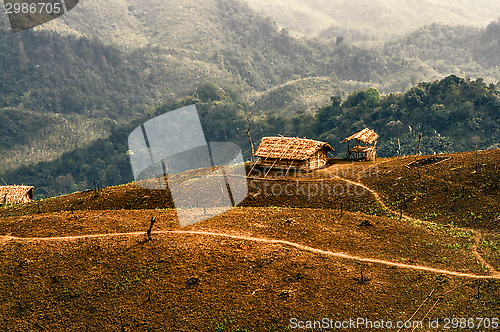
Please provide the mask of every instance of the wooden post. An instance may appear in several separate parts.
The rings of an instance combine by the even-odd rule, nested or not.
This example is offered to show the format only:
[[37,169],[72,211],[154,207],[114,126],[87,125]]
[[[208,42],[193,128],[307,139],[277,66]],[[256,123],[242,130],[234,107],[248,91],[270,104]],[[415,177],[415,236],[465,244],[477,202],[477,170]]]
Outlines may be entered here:
[[476,174],[478,171],[478,156],[477,143],[475,146],[475,156],[476,166],[475,164]]
[[98,180],[95,180],[94,183],[94,198],[98,197],[99,185]]
[[[420,156],[420,149],[421,139],[422,135],[420,134],[419,135],[418,147],[417,154],[415,157],[415,163],[418,159],[419,154]],[[419,179],[421,179],[421,176],[419,170],[418,165],[416,162],[415,168],[416,168]]]
[[[252,171],[256,165],[256,162],[253,162],[253,164],[250,170],[247,175],[248,176],[250,176]],[[260,157],[259,158],[260,160]]]
[[248,124],[248,130],[247,128],[246,133],[249,139],[251,147],[252,153],[252,157],[251,155],[252,164],[254,161],[254,147],[253,142],[249,133],[250,132],[251,124],[250,120],[248,119],[247,118]]
[[292,161],[287,169],[285,176],[287,176],[289,171],[293,164],[293,161]]
[[277,158],[270,167],[269,169],[264,176],[265,177],[266,177],[272,168],[273,166],[274,168],[274,166],[278,160]]
[[419,135],[418,150],[418,154],[416,155],[420,155],[420,149],[421,139],[422,135],[420,133]]
[[402,156],[401,155],[401,151],[400,140],[398,137],[398,157]]
[[156,221],[156,216],[155,216],[153,217],[152,217],[150,222],[150,226],[147,231],[147,233],[146,233],[149,240],[152,241],[151,233],[153,226]]

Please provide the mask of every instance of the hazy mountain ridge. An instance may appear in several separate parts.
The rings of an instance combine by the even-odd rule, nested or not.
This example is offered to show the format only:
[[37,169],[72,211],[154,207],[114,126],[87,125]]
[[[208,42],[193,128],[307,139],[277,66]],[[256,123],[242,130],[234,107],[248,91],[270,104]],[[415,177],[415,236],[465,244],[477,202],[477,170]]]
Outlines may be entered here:
[[[499,72],[500,56],[500,21],[493,21],[485,29],[479,29],[468,27],[454,27],[438,24],[434,24],[422,28],[405,37],[392,42],[387,42],[382,53],[396,55],[409,59],[417,59],[423,62],[438,73],[454,74],[464,76],[480,77],[491,82],[497,82],[500,78]],[[420,75],[420,81],[424,76]]]
[[[273,18],[279,26],[289,27],[295,32],[312,36],[317,36],[323,31],[333,27],[356,31],[360,33],[368,33],[378,40],[384,41],[410,32],[432,23],[439,23],[451,25],[462,25],[478,27],[484,27],[490,22],[500,17],[500,3],[486,0],[462,1],[447,0],[443,1],[435,1],[429,0],[416,2],[408,0],[357,0],[352,1],[342,0],[295,0],[289,1],[247,0],[252,8]],[[335,39],[338,35],[331,35]]]

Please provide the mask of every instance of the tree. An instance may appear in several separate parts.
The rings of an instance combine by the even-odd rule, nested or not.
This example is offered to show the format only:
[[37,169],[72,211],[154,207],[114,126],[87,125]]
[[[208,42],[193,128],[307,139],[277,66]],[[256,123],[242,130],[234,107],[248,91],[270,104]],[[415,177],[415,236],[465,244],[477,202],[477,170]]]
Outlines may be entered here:
[[341,106],[342,100],[340,96],[331,96],[330,99],[332,103],[332,107],[335,108],[339,108]]
[[376,88],[372,87],[366,91],[366,97],[365,106],[373,108],[380,102],[380,94],[378,90]]

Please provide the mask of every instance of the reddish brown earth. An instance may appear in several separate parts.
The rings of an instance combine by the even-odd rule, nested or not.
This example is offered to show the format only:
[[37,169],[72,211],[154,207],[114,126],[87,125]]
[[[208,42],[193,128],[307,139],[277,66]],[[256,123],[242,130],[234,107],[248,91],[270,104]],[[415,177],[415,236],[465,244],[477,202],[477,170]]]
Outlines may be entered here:
[[[27,204],[0,209],[0,330],[12,331],[288,331],[293,317],[305,321],[326,318],[338,320],[361,317],[398,321],[451,317],[500,317],[500,284],[496,270],[500,270],[499,197],[500,151],[494,150],[476,153],[454,154],[438,163],[420,162],[419,168],[408,166],[416,157],[380,159],[373,163],[332,161],[329,167],[314,173],[268,179],[267,189],[278,183],[292,192],[305,185],[305,195],[265,195],[263,180],[253,180],[249,196],[240,206],[221,215],[185,228],[179,226],[168,191],[147,191],[132,184],[102,189],[96,198],[92,192],[72,194]],[[329,195],[325,192],[307,197],[308,185],[315,183],[347,188],[346,179],[356,184],[359,195]],[[147,240],[146,231],[153,216],[157,217],[151,242]],[[358,176],[370,166],[378,166],[378,176]]]

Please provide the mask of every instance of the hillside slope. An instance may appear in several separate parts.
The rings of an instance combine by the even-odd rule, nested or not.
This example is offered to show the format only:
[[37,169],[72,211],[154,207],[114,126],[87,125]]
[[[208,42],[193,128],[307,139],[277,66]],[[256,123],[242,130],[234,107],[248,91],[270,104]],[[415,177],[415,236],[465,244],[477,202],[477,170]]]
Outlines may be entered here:
[[[343,321],[353,317],[396,322],[410,319],[427,323],[452,312],[459,317],[483,316],[494,318],[499,309],[500,263],[500,236],[498,218],[499,186],[485,190],[484,183],[498,177],[499,150],[480,153],[479,172],[471,174],[476,165],[470,153],[447,155],[442,163],[421,163],[421,180],[404,166],[411,161],[408,157],[383,159],[370,163],[337,163],[309,176],[284,178],[275,173],[280,181],[306,186],[320,180],[343,186],[356,186],[358,195],[316,195],[311,199],[301,194],[274,196],[253,190],[248,200],[240,206],[221,215],[185,228],[180,228],[174,210],[168,208],[168,192],[139,189],[133,184],[102,189],[96,198],[92,192],[56,197],[39,202],[0,209],[0,308],[0,324],[7,330],[35,329],[58,330],[104,329],[147,330],[284,331],[291,327],[294,317],[301,321],[329,319]],[[409,183],[423,189],[399,219],[398,197],[404,194]],[[453,195],[461,183],[466,183],[467,195],[476,197],[472,207],[467,197]],[[455,197],[452,209],[445,212],[432,203]],[[359,170],[378,167],[378,176],[358,178]],[[427,183],[439,177],[450,189],[443,192],[441,185],[431,188]],[[151,240],[146,237],[146,230],[153,215],[157,218]],[[466,227],[461,221],[472,213],[483,217],[468,220]],[[265,185],[263,179],[248,179],[255,182],[253,188]],[[489,212],[470,209],[489,208]]]
[[[168,4],[161,2],[148,3],[148,8],[139,6],[142,2],[128,4],[124,2],[106,3],[103,9],[101,3],[83,3],[63,18],[53,21],[33,31],[24,31],[14,35],[6,27],[6,18],[2,16],[4,30],[0,30],[0,76],[2,84],[0,91],[0,105],[3,109],[2,134],[7,142],[0,147],[4,162],[0,164],[0,170],[7,170],[34,162],[49,161],[74,147],[75,138],[61,127],[54,131],[64,136],[55,138],[43,129],[61,122],[50,120],[55,112],[79,136],[85,128],[94,127],[100,131],[94,138],[110,135],[110,122],[125,122],[143,115],[149,106],[164,99],[183,97],[203,82],[213,82],[240,92],[243,99],[301,78],[324,80],[324,76],[332,80],[383,81],[383,77],[393,77],[398,69],[405,70],[404,65],[397,61],[389,66],[378,52],[362,50],[348,45],[337,47],[322,42],[292,38],[286,31],[278,31],[271,21],[256,14],[240,3],[220,0],[212,3],[198,2],[181,4],[178,11],[164,10]],[[29,125],[12,114],[25,114],[35,111],[40,119],[39,126]],[[324,100],[323,88],[316,85],[309,92],[318,100]],[[75,145],[81,147],[89,144],[87,134]],[[111,37],[117,35],[130,37],[119,42]],[[43,145],[38,142],[54,142],[57,138],[62,144]],[[299,108],[304,106],[303,97],[297,96]],[[51,24],[60,25],[56,32],[52,31]],[[130,20],[125,21],[125,10]],[[27,152],[32,149],[39,155]],[[135,43],[137,35],[141,42]]]

